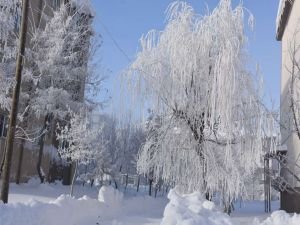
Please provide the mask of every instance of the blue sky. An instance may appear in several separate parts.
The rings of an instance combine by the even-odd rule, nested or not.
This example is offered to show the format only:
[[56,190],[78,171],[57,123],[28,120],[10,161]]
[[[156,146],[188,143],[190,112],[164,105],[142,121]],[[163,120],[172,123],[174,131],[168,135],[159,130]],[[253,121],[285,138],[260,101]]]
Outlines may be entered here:
[[[105,86],[109,89],[110,94],[113,96],[118,92],[119,88],[116,82],[120,72],[128,66],[130,60],[134,59],[138,49],[140,37],[152,29],[162,30],[165,25],[165,10],[173,0],[92,0],[96,14],[94,26],[97,33],[102,35],[103,40],[103,44],[98,55],[101,60],[102,67],[105,67],[110,77],[106,82]],[[243,0],[244,6],[255,16],[255,27],[253,32],[247,31],[249,42],[248,47],[250,58],[250,65],[254,68],[257,63],[260,65],[260,70],[264,77],[265,83],[265,101],[271,107],[270,100],[272,97],[277,109],[279,104],[280,88],[280,71],[281,55],[280,42],[276,41],[275,36],[275,26],[278,4],[278,0]],[[217,4],[219,0],[187,0],[199,14],[203,14],[207,5],[211,11]],[[240,0],[233,0],[233,5],[237,4]]]

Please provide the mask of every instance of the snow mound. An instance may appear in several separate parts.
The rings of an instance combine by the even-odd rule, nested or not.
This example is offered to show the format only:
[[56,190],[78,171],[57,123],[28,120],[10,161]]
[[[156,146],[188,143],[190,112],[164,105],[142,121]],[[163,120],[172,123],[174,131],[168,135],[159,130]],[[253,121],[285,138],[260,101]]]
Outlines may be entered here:
[[30,178],[27,182],[27,183],[24,184],[28,187],[36,187],[41,185],[41,183],[40,179],[36,177],[34,177]]
[[[214,203],[203,199],[202,194],[196,192],[192,194],[185,195],[181,195],[176,192],[176,190],[171,190],[168,195],[170,201],[166,207],[164,213],[161,225],[240,225],[237,221],[233,221],[231,217],[226,214],[222,212],[216,207]],[[262,221],[259,221],[258,218],[253,217],[253,220],[250,219],[248,225],[300,225],[300,215],[294,214],[293,215],[289,214],[284,211],[274,211],[269,217]]]
[[178,194],[175,190],[171,190],[168,195],[168,197],[170,200],[169,204],[166,206],[161,224],[162,225],[222,225],[233,225],[229,216],[219,211],[213,202],[208,201],[203,199],[202,195],[197,192],[192,194],[186,195],[182,195]]
[[95,224],[99,223],[99,212],[103,211],[102,205],[98,201],[94,200],[78,200],[70,197],[66,195],[62,195],[54,201],[48,203],[44,203],[33,200],[26,203],[6,204],[8,205],[0,204],[0,225],[12,225],[16,224],[25,225],[68,225],[74,224],[78,225]]
[[292,216],[284,211],[276,211],[272,213],[270,217],[269,217],[260,224],[261,225],[299,225],[300,223],[300,215],[295,214],[293,215]]
[[116,208],[120,206],[122,202],[123,198],[123,193],[122,193],[119,191],[110,186],[102,186],[100,190],[99,191],[98,197],[98,201],[103,202],[107,205],[113,208]]

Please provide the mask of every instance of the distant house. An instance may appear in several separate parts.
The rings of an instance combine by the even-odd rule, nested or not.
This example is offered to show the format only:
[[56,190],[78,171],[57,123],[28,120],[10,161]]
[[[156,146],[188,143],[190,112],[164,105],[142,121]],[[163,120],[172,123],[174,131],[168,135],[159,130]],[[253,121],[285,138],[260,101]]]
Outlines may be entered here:
[[[41,168],[43,173],[48,180],[52,180],[58,178],[62,178],[65,180],[65,184],[69,184],[71,177],[71,166],[67,169],[57,165],[56,161],[57,151],[56,147],[59,145],[57,144],[55,133],[56,124],[54,120],[50,130],[50,132],[46,135],[43,158]],[[39,27],[43,29],[46,25],[46,22],[43,16],[42,12],[49,17],[53,16],[53,11],[57,10],[64,4],[68,4],[70,0],[31,0],[29,10],[30,8],[28,27],[27,44],[29,44],[30,35],[35,28]],[[22,172],[21,177],[21,182],[26,182],[31,176],[37,176],[37,166],[39,146],[37,141],[33,143],[26,142],[24,147],[25,149],[23,156]],[[0,109],[0,165],[4,157],[8,118],[8,113]],[[12,182],[16,176],[18,159],[20,155],[20,139],[15,139],[11,175]],[[71,85],[76,85],[76,93],[71,93],[75,101],[83,101],[84,97],[84,81]],[[87,62],[87,51],[81,55],[79,62],[83,64]],[[31,118],[30,123],[40,123],[42,128],[43,120],[38,120],[35,118]],[[91,15],[86,15],[82,13],[80,16],[91,18]],[[16,17],[16,24],[20,23],[20,18]],[[86,38],[90,38],[90,34],[87,31]],[[16,33],[20,27],[16,25]],[[20,4],[16,7],[21,7]],[[28,124],[29,128],[30,124]]]
[[[281,193],[281,209],[285,210],[288,212],[296,212],[300,213],[300,183],[297,177],[300,177],[300,168],[295,164],[300,162],[300,141],[294,130],[294,122],[291,107],[291,72],[293,68],[291,57],[292,52],[291,49],[293,43],[296,46],[300,47],[300,0],[280,0],[276,24],[276,39],[281,42],[282,55],[281,72],[281,89],[280,112],[281,129],[282,141],[282,145],[287,147],[286,158],[287,156],[287,168],[282,169],[281,173],[285,180],[293,187],[295,191],[289,192],[285,191]],[[295,97],[297,94],[299,99],[300,88],[295,86]],[[300,63],[300,54],[296,54],[295,59]]]

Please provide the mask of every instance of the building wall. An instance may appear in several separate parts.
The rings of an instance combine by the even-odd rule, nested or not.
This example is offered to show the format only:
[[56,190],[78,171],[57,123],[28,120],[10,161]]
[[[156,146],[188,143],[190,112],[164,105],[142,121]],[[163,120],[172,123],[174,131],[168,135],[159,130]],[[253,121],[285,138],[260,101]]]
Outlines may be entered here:
[[[288,151],[287,155],[290,162],[294,162],[298,161],[299,166],[300,164],[300,141],[298,137],[295,132],[293,134],[292,130],[294,130],[292,113],[291,108],[291,99],[290,90],[291,74],[289,70],[293,69],[292,68],[292,64],[290,56],[291,44],[296,40],[296,45],[300,45],[300,0],[295,0],[294,4],[292,9],[287,23],[282,37],[282,63],[281,68],[282,72],[281,81],[281,97],[280,102],[281,114],[280,112],[282,128],[281,126],[282,144],[287,146]],[[300,187],[300,182],[297,182],[287,171],[283,169],[282,172],[284,176],[293,186]],[[300,169],[294,166],[293,163],[290,163],[289,166],[291,170],[293,170],[296,175],[300,177]],[[298,92],[300,95],[300,86],[294,90],[296,91],[298,88]],[[295,35],[295,33],[298,29],[299,33]],[[298,62],[300,59],[300,55],[298,55]]]

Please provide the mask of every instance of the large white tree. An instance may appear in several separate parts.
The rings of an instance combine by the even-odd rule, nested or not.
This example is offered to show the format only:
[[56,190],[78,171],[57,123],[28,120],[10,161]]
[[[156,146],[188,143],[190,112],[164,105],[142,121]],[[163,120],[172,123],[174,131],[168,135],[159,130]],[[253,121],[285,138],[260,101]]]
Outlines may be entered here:
[[[170,5],[167,12],[167,23],[165,29],[161,31],[151,31],[141,38],[141,48],[129,71],[130,84],[142,101],[151,106],[158,119],[155,120],[146,142],[139,155],[138,166],[139,171],[145,173],[151,172],[156,179],[161,178],[172,184],[180,185],[185,192],[198,190],[208,193],[219,192],[226,204],[230,204],[232,199],[243,193],[245,181],[254,170],[259,162],[262,153],[263,129],[264,118],[266,114],[260,102],[261,86],[247,69],[247,52],[246,47],[247,39],[244,33],[244,7],[240,4],[233,9],[230,0],[221,0],[217,7],[211,12],[203,16],[198,15],[191,6],[184,2],[176,2]],[[250,21],[252,25],[252,16],[250,15]]]
[[0,3],[0,107],[4,112],[10,109],[11,94],[10,91],[13,86],[14,80],[14,75],[16,52],[16,46],[21,12],[21,0],[13,0],[9,1],[1,0]]
[[[44,137],[50,129],[53,121],[68,119],[69,109],[79,112],[82,107],[88,105],[89,107],[97,105],[96,102],[86,98],[86,96],[93,97],[94,92],[98,90],[99,86],[103,79],[103,77],[91,72],[89,63],[99,45],[95,47],[93,37],[94,35],[92,27],[93,14],[89,1],[77,0],[72,0],[50,13],[53,16],[49,16],[49,6],[46,1],[42,1],[43,10],[39,12],[41,21],[31,21],[31,28],[28,34],[29,38],[26,53],[24,57],[24,70],[22,84],[22,91],[19,109],[19,120],[17,132],[18,137],[23,139],[20,149],[19,167],[21,167],[22,155],[23,147],[26,140],[34,141],[39,140],[40,144],[39,158],[37,168],[42,181],[43,177],[40,169],[43,152]],[[10,107],[11,95],[10,91],[14,80],[12,75],[14,67],[15,49],[16,45],[14,42],[17,38],[14,33],[17,29],[18,25],[20,6],[18,0],[12,1],[0,1],[1,26],[0,24],[1,38],[0,93],[0,106],[2,110],[9,110]],[[36,123],[27,123],[32,119],[40,121]],[[86,91],[93,92],[86,95]]]

